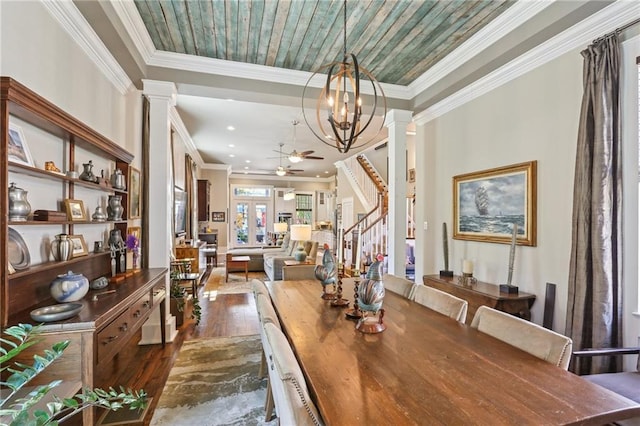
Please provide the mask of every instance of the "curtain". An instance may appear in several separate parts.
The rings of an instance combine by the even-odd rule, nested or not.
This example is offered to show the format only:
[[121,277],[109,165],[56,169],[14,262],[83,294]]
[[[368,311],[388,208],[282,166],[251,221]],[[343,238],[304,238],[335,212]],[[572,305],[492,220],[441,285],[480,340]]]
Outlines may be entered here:
[[[578,133],[574,186],[572,229],[572,245],[570,261],[566,331],[567,335],[573,339],[574,349],[615,347],[622,346],[622,216],[622,184],[619,91],[619,44],[615,33],[596,41],[581,53],[584,59],[583,72],[583,95]],[[619,370],[618,360],[614,357],[597,357],[572,368],[576,373],[585,374]]]
[[191,239],[193,240],[197,239],[198,233],[198,227],[197,214],[198,210],[197,199],[197,187],[196,165],[189,155],[185,155],[185,185],[187,193],[188,210],[187,221],[187,239]]

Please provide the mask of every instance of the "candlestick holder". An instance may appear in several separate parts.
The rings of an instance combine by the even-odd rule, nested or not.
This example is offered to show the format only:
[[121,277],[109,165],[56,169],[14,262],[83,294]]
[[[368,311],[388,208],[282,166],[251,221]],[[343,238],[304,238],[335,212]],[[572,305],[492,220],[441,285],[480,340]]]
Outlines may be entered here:
[[363,314],[359,307],[358,302],[358,288],[360,281],[360,277],[356,277],[354,280],[354,296],[353,309],[348,310],[345,314],[348,319],[352,319],[354,320],[362,318]]
[[475,277],[474,278],[472,273],[462,273],[462,275],[458,277],[458,283],[466,287],[470,287],[473,285],[477,283],[477,279]]
[[334,299],[330,302],[331,306],[336,307],[348,307],[349,301],[342,297],[342,279],[344,275],[344,266],[340,265],[338,269],[338,283]]

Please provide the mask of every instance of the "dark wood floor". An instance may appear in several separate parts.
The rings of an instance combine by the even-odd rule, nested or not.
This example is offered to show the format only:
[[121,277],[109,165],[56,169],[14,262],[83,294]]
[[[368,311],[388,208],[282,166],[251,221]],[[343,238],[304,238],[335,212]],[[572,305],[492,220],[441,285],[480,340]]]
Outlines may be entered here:
[[172,366],[184,341],[192,339],[214,337],[237,336],[259,334],[259,328],[253,293],[217,295],[213,301],[204,292],[204,287],[199,287],[199,297],[202,315],[200,324],[196,326],[194,320],[188,320],[179,328],[177,337],[163,348],[160,344],[139,346],[140,334],[132,338],[125,348],[114,359],[110,369],[101,372],[97,383],[99,387],[106,388],[112,386],[118,390],[120,386],[133,389],[144,389],[153,400],[142,424],[149,425],[152,415]]

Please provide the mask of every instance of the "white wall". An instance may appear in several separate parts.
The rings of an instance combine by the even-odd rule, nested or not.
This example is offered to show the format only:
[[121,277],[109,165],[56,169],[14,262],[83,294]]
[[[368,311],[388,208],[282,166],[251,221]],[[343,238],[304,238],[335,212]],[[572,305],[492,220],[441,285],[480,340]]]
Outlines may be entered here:
[[[582,60],[578,51],[565,55],[446,114],[425,124],[417,136],[425,139],[416,143],[431,144],[432,157],[417,159],[416,163],[432,168],[435,193],[426,194],[426,219],[433,225],[446,222],[451,230],[453,220],[452,179],[455,175],[533,160],[538,160],[537,225],[537,247],[517,247],[513,283],[523,291],[536,294],[538,298],[533,307],[533,321],[541,324],[544,302],[545,282],[552,282],[558,284],[554,326],[555,330],[564,330],[571,232],[571,209],[576,140],[582,90],[581,85]],[[459,275],[463,258],[472,258],[475,262],[474,275],[480,280],[497,284],[506,282],[508,269],[509,245],[454,240],[450,245],[450,267]],[[426,235],[424,259],[426,275],[436,273],[442,267],[441,226],[431,226]]]

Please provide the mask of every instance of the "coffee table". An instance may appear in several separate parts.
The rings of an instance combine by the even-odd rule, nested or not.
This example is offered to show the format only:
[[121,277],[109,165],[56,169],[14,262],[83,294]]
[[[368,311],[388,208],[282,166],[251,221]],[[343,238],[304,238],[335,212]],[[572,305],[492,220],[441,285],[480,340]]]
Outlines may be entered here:
[[244,267],[245,275],[245,280],[248,281],[248,265],[250,260],[250,256],[232,256],[228,254],[226,258],[226,276],[225,281],[228,281],[229,269],[231,267]]

